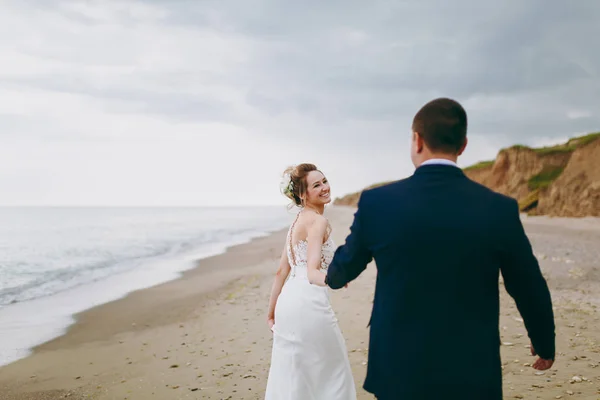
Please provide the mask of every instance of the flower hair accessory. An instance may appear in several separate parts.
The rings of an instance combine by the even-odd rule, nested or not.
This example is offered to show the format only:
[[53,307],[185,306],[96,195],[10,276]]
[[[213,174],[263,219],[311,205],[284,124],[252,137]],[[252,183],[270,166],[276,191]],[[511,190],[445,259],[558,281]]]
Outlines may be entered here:
[[285,191],[286,194],[292,197],[293,197],[293,188],[294,186],[292,181],[290,181],[290,183],[286,186]]
[[288,197],[293,199],[294,197],[293,193],[294,189],[294,185],[290,174],[286,174],[283,181],[282,182],[282,193]]

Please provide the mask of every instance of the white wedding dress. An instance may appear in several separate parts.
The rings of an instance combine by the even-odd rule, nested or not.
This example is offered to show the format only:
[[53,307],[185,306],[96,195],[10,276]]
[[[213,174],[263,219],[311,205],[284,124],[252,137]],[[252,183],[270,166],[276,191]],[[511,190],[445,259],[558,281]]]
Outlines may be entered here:
[[[291,267],[290,275],[283,287],[275,307],[275,324],[273,328],[273,345],[270,370],[266,390],[265,400],[356,400],[356,391],[347,353],[346,345],[333,310],[330,304],[328,288],[310,284],[307,277],[307,241],[303,240],[291,245],[293,223],[288,233],[287,248],[288,259]],[[335,249],[333,241],[330,237],[322,246],[322,259],[321,270],[325,272],[333,257]]]

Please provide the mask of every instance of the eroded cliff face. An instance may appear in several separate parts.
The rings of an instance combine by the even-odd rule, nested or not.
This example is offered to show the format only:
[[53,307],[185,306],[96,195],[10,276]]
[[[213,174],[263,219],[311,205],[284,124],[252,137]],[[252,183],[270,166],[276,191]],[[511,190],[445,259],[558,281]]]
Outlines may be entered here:
[[536,213],[554,216],[576,217],[591,216],[600,216],[600,139],[574,150],[569,161],[561,175],[553,182],[540,198]]
[[497,192],[504,194],[519,200],[526,198],[537,187],[532,187],[531,180],[543,172],[559,168],[564,168],[567,164],[571,156],[570,152],[547,154],[541,155],[533,149],[520,146],[516,146],[508,149],[501,150],[492,166],[491,167],[476,169],[466,169],[465,172],[469,178],[486,186]]
[[[573,139],[562,145],[539,149],[534,149],[523,146],[515,146],[500,151],[493,162],[484,162],[464,170],[469,178],[486,186],[493,190],[517,199],[522,210],[534,214],[571,217],[600,216],[600,133]],[[360,195],[360,191],[336,200],[334,204],[356,206]]]
[[467,176],[471,179],[487,186],[488,185],[492,175],[491,170],[492,172],[493,164],[488,166],[482,167],[476,169],[466,170],[464,171]]
[[350,206],[355,206],[359,203],[358,202],[361,192],[355,192],[357,193],[352,193],[344,196],[340,198],[335,199],[334,203],[335,205]]
[[[352,206],[356,206],[362,192],[354,192],[356,193],[351,193],[340,198],[335,199],[334,203],[335,205]],[[376,184],[372,185],[364,189],[366,190],[391,183],[393,182],[383,182]]]
[[488,174],[480,177],[481,181],[475,178],[470,176],[468,170],[466,173],[472,179],[481,183],[489,187],[498,192],[518,199],[524,197],[529,191],[527,184],[530,178],[540,172],[543,167],[543,163],[533,150],[526,148],[511,148],[500,152]]

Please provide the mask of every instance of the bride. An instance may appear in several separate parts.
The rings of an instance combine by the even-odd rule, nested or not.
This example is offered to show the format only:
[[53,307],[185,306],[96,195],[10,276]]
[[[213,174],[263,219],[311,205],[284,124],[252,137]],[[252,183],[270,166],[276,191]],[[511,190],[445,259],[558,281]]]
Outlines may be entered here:
[[270,370],[267,384],[265,400],[356,400],[356,391],[348,358],[345,342],[330,304],[328,289],[325,282],[325,272],[332,259],[335,247],[330,235],[331,231],[328,221],[323,215],[325,205],[331,201],[329,182],[314,164],[301,164],[285,171],[286,185],[284,192],[301,210],[290,228],[272,288],[268,312],[268,323],[273,333],[273,344]]

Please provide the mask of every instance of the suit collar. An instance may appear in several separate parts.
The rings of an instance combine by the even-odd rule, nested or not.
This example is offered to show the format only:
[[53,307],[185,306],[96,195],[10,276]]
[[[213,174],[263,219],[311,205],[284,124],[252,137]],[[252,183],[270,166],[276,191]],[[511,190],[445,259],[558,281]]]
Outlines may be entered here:
[[444,174],[458,176],[464,176],[464,173],[461,168],[453,165],[443,164],[436,164],[432,163],[430,164],[422,165],[416,169],[414,175],[420,175],[437,174],[435,175]]

